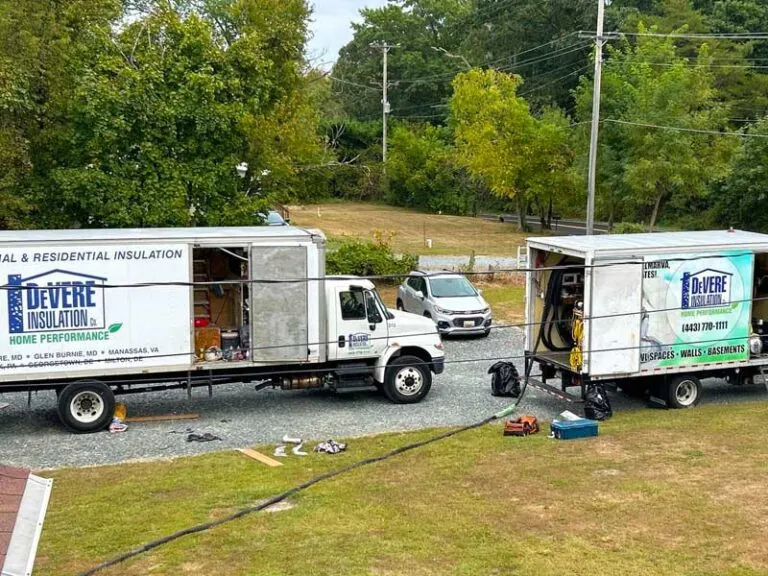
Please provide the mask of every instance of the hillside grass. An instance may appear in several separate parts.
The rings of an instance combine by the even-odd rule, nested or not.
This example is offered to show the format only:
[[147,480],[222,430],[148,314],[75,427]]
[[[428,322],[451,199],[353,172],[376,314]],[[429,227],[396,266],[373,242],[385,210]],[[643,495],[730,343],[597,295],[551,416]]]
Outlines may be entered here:
[[[515,225],[477,218],[428,214],[378,204],[362,203],[329,203],[323,204],[290,207],[291,223],[300,227],[321,229],[332,242],[345,238],[372,240],[375,234],[392,235],[392,247],[395,252],[405,252],[422,255],[467,255],[471,254],[516,257],[517,247],[525,245],[525,235],[518,232]],[[426,247],[425,239],[432,239],[432,249]]]
[[[201,534],[186,537],[102,573],[113,576],[165,575],[300,576],[533,574],[540,576],[598,574],[602,576],[753,575],[768,573],[768,440],[765,404],[709,405],[688,411],[641,410],[622,413],[600,426],[600,437],[573,441],[550,440],[544,432],[528,438],[503,437],[500,425],[490,425],[346,474],[292,497],[290,510],[250,515]],[[70,576],[118,553],[192,524],[209,521],[270,496],[318,474],[435,434],[429,430],[352,439],[345,454],[286,458],[282,467],[269,468],[235,451],[173,460],[46,472],[55,480],[35,570],[37,576]]]

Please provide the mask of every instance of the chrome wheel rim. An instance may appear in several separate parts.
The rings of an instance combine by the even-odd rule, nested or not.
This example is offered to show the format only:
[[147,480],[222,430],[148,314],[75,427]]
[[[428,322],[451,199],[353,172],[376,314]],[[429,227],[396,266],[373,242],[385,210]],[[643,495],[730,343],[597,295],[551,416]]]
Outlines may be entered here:
[[413,396],[419,393],[423,387],[424,383],[424,378],[421,372],[417,369],[413,367],[404,367],[399,370],[395,377],[395,386],[398,392],[404,396]]
[[87,424],[93,423],[101,418],[105,409],[105,405],[100,395],[90,391],[83,391],[76,394],[72,399],[70,403],[70,412],[75,419],[80,423]]
[[685,380],[678,383],[676,387],[675,394],[677,402],[683,406],[690,406],[696,401],[698,394],[698,389],[695,383],[691,380]]

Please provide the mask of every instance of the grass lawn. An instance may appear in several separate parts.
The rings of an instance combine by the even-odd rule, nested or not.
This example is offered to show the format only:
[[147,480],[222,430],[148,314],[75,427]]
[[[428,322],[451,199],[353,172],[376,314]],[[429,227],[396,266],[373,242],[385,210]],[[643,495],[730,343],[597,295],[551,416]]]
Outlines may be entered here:
[[[575,441],[553,441],[544,433],[528,438],[503,438],[499,425],[490,425],[356,471],[312,488],[292,499],[293,509],[248,516],[205,533],[187,537],[103,573],[127,576],[148,575],[478,575],[495,574],[636,576],[659,575],[748,575],[768,573],[768,439],[765,404],[705,406],[691,411],[642,410],[622,413],[601,426],[601,437]],[[235,452],[148,463],[51,472],[55,482],[36,567],[35,575],[67,576],[115,554],[193,523],[206,521],[273,494],[317,474],[431,435],[425,431],[354,439],[346,453],[285,459],[283,467],[269,468]]]
[[[518,246],[524,246],[525,236],[519,233],[514,225],[475,218],[426,214],[377,204],[361,203],[331,203],[318,205],[294,206],[290,207],[291,223],[303,227],[320,228],[332,241],[345,236],[372,240],[374,231],[394,234],[392,241],[394,250],[424,255],[468,255],[474,250],[477,255],[499,255],[516,257]],[[429,249],[425,247],[424,237],[433,239],[433,247]]]

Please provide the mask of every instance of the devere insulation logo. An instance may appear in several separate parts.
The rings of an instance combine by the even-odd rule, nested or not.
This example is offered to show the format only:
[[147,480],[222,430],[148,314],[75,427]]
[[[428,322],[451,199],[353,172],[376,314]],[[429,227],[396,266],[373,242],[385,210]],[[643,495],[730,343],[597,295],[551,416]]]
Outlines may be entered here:
[[81,330],[95,330],[104,329],[106,325],[105,314],[104,289],[106,278],[58,269],[24,278],[20,275],[8,275],[8,304],[9,332],[15,334]]
[[731,302],[732,273],[711,269],[706,269],[695,273],[685,272],[682,277],[682,298],[681,305],[682,309],[721,307],[729,306]]

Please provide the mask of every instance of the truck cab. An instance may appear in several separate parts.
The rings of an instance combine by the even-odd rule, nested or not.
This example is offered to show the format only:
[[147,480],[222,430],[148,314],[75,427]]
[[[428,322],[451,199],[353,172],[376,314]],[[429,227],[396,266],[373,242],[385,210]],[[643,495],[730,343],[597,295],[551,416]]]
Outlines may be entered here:
[[428,318],[387,308],[370,280],[328,276],[325,283],[326,315],[328,339],[327,360],[337,366],[336,374],[343,381],[345,374],[354,380],[353,373],[372,375],[374,384],[384,392],[393,402],[404,403],[418,402],[427,394],[431,385],[431,375],[442,373],[444,366],[443,344],[434,323]]

